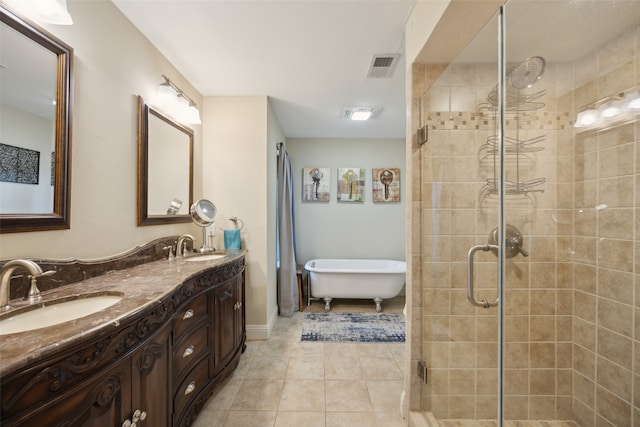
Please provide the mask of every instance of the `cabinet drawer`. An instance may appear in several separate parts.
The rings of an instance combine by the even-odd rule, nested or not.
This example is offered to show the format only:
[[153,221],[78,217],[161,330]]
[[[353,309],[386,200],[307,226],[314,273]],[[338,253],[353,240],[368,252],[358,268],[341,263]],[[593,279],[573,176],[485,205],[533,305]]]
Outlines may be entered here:
[[188,374],[177,389],[174,398],[174,408],[176,417],[180,416],[187,403],[193,398],[198,395],[200,391],[208,382],[209,377],[208,368],[208,359],[204,359]]
[[189,370],[198,361],[209,352],[208,340],[209,328],[205,324],[199,327],[196,331],[189,335],[185,335],[184,339],[180,341],[174,349],[173,364],[174,379],[177,380],[181,377],[185,370]]
[[207,316],[208,318],[208,301],[207,294],[204,294],[197,297],[183,306],[181,308],[174,316],[173,323],[174,339],[174,343],[179,340],[183,332],[193,325],[197,323]]

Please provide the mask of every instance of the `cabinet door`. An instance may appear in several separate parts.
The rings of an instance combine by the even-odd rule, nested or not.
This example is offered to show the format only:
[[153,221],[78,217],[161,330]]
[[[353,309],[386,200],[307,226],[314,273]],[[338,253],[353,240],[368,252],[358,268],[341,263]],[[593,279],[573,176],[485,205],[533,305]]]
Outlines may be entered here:
[[246,332],[245,319],[245,305],[244,272],[236,278],[236,299],[238,303],[238,308],[235,315],[235,331],[236,347],[242,344],[243,348],[240,351],[245,352],[245,336]]
[[235,352],[237,336],[236,325],[237,312],[241,310],[238,303],[237,296],[237,278],[232,278],[217,287],[214,293],[213,315],[214,321],[213,333],[214,337],[215,367],[216,372],[225,367]]
[[56,399],[33,409],[23,416],[2,420],[2,426],[54,426],[77,427],[106,427],[121,426],[124,420],[128,418],[131,411],[131,366],[128,358],[63,394]]
[[167,427],[171,425],[172,415],[172,407],[167,403],[171,401],[171,355],[169,341],[170,328],[166,325],[160,331],[132,356],[132,414],[129,414],[129,420],[136,410],[146,414],[146,418],[137,423],[139,426],[160,427]]

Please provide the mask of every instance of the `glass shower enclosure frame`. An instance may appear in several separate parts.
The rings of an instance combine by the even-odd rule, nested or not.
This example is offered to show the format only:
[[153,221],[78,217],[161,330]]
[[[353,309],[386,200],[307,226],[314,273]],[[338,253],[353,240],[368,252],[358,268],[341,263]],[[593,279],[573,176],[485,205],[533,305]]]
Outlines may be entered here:
[[[414,95],[413,109],[418,120],[412,156],[415,179],[419,181],[419,222],[417,244],[419,265],[413,287],[421,303],[419,325],[411,330],[419,335],[420,357],[428,373],[426,382],[412,377],[412,387],[419,387],[420,407],[442,426],[471,425],[509,425],[514,422],[544,420],[560,426],[640,426],[640,309],[640,291],[637,265],[640,260],[640,198],[635,194],[640,184],[640,106],[633,107],[640,88],[640,4],[633,1],[570,1],[512,0],[503,5],[452,64],[413,64],[414,80],[428,89]],[[564,26],[566,40],[558,39]]]

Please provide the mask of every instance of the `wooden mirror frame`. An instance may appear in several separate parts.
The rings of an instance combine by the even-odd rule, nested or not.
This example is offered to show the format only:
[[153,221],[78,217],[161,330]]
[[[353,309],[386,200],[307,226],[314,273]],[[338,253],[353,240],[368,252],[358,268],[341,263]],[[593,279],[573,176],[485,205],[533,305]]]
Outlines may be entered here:
[[[138,226],[158,225],[163,224],[186,223],[192,221],[189,209],[193,202],[193,154],[194,134],[193,130],[175,121],[164,115],[146,103],[141,96],[138,96],[138,203],[137,222]],[[149,215],[148,208],[149,187],[148,183],[149,161],[149,117],[151,114],[168,125],[173,127],[187,135],[189,139],[189,163],[188,168],[189,172],[189,197],[186,214],[166,215]]]
[[0,233],[6,233],[70,229],[71,147],[72,112],[73,48],[41,28],[30,22],[17,16],[4,8],[0,6],[0,22],[14,29],[53,53],[57,56],[56,99],[55,128],[55,166],[54,177],[55,181],[52,213],[22,213],[0,214]]

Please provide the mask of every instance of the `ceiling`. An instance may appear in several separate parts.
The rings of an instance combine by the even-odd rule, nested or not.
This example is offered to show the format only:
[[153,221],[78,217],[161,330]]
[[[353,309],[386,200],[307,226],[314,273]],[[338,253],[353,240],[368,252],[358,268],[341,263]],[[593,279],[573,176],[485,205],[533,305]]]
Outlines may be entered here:
[[[404,27],[416,0],[254,0],[111,0],[123,13],[203,96],[268,96],[285,136],[291,138],[404,138],[406,117],[405,98],[405,59],[402,54],[390,78],[367,78],[367,73],[374,55],[404,53]],[[380,115],[365,122],[353,121],[342,117],[343,108],[361,106],[382,108]]]

